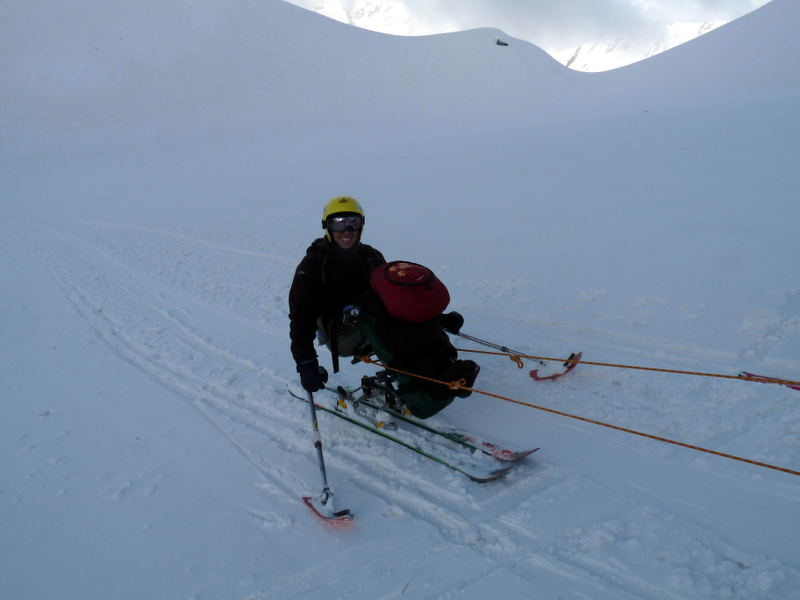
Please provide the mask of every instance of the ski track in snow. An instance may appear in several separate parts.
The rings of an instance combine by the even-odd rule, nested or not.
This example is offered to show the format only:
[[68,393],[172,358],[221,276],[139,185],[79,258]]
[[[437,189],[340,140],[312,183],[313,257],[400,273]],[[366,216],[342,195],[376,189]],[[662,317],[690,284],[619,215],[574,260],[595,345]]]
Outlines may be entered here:
[[[786,598],[788,591],[800,589],[800,563],[796,557],[798,485],[791,477],[630,438],[579,423],[473,398],[438,418],[459,426],[460,410],[496,411],[495,437],[511,419],[531,419],[531,437],[547,449],[516,467],[503,482],[481,486],[372,435],[320,416],[329,470],[351,498],[361,498],[360,512],[373,521],[407,516],[432,527],[440,544],[455,544],[481,556],[484,568],[434,583],[408,582],[418,598],[454,598],[499,571],[542,590],[559,590],[562,598],[605,598],[613,588],[613,598]],[[296,259],[271,250],[256,251],[202,239],[198,235],[116,224],[64,221],[35,224],[39,254],[73,305],[115,353],[188,401],[260,472],[263,489],[287,504],[296,504],[298,496],[318,489],[318,474],[312,453],[306,406],[286,395],[287,373],[294,375],[288,348],[286,295]],[[785,438],[763,441],[761,459],[796,468],[800,462],[800,416],[789,407],[800,400],[796,392],[775,387],[726,381],[685,381],[670,375],[642,375],[580,367],[561,382],[537,386],[534,399],[526,374],[501,358],[479,357],[483,368],[479,387],[563,410],[734,453],[740,438],[742,404],[766,420],[783,419]],[[563,323],[505,319],[485,310],[498,339],[528,336],[548,347],[627,353],[648,360],[703,358],[717,366],[734,362],[735,355],[612,331],[591,331]],[[296,597],[347,597],[349,576],[357,573],[361,591],[381,585],[368,574],[368,562],[392,563],[387,555],[374,555],[321,588],[311,589],[294,579],[275,582],[267,593]],[[783,330],[796,330],[798,322],[769,314],[746,324],[758,339],[752,352],[764,355],[763,344],[777,342]],[[572,528],[565,532],[548,521],[548,507],[585,506],[585,497],[597,498],[593,511],[575,511]],[[273,512],[250,510],[255,525],[269,529],[287,528],[292,521]],[[758,548],[747,545],[747,531],[765,527],[775,529],[775,548]],[[741,513],[714,515],[714,498],[742,494]],[[720,411],[719,427],[711,431],[691,414],[696,411]],[[435,544],[428,555],[410,557],[404,567],[420,569],[442,551]],[[670,478],[683,478],[681,489],[697,489],[683,497],[670,497]],[[605,461],[619,461],[618,480],[595,468]],[[647,547],[662,544],[666,551],[655,555],[640,552],[644,540]],[[697,397],[699,388],[710,401],[702,407],[682,399]],[[151,474],[145,485],[158,485],[158,474]],[[512,439],[511,445],[527,445],[527,439]],[[752,490],[763,485],[763,497]]]

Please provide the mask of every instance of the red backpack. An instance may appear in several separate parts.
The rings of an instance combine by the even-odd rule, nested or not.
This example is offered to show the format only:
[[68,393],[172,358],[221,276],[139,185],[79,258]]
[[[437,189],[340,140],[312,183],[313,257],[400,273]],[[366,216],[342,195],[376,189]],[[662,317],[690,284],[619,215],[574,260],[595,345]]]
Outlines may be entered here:
[[404,261],[394,261],[379,266],[373,270],[370,280],[370,286],[380,298],[388,313],[395,318],[412,323],[422,323],[441,315],[449,303],[450,299],[447,289],[431,270],[420,264]]

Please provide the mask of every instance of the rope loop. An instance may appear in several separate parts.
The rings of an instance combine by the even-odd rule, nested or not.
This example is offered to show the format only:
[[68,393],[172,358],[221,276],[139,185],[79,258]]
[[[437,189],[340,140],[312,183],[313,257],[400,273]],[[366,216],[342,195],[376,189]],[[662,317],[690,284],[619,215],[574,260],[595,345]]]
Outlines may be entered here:
[[518,365],[516,366],[520,369],[524,368],[524,363],[521,355],[515,354],[510,354],[509,353],[508,358]]
[[458,379],[460,380],[450,382],[447,384],[450,390],[458,390],[467,388],[466,387],[466,381],[464,378]]

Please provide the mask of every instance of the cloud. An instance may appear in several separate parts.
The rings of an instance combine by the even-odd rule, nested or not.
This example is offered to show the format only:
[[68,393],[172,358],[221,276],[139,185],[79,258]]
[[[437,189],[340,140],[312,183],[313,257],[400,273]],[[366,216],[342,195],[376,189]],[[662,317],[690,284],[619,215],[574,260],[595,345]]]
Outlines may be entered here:
[[504,30],[510,35],[522,38],[542,46],[568,46],[595,41],[621,38],[643,40],[663,33],[665,26],[675,22],[729,21],[765,4],[767,0],[506,0],[405,0],[407,12],[429,23],[452,23],[457,28],[494,27]]

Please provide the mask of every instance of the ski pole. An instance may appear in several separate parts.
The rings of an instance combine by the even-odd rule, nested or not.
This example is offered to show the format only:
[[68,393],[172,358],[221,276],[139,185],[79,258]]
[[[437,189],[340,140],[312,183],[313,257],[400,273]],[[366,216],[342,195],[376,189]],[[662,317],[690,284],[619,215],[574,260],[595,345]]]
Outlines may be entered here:
[[312,426],[314,438],[314,445],[317,451],[318,464],[320,469],[323,483],[323,490],[320,498],[321,504],[325,505],[332,496],[332,493],[328,483],[322,448],[321,434],[320,434],[314,401],[312,392],[308,391],[308,402],[310,407],[312,422]]
[[[457,335],[463,338],[482,345],[493,348],[502,352],[518,356],[524,356],[525,354],[507,347],[492,343],[458,331]],[[541,365],[545,365],[545,362],[537,360]]]
[[[323,484],[323,490],[319,497],[318,502],[324,507],[328,507],[333,517],[338,518],[347,516],[351,512],[347,509],[337,512],[334,507],[333,498],[333,494],[328,483],[322,448],[321,434],[319,429],[314,400],[312,392],[308,392],[308,403],[310,407],[314,440],[314,445],[317,451],[318,462]],[[312,509],[317,510],[312,506],[310,498],[303,498]],[[318,513],[324,518],[324,514]]]

